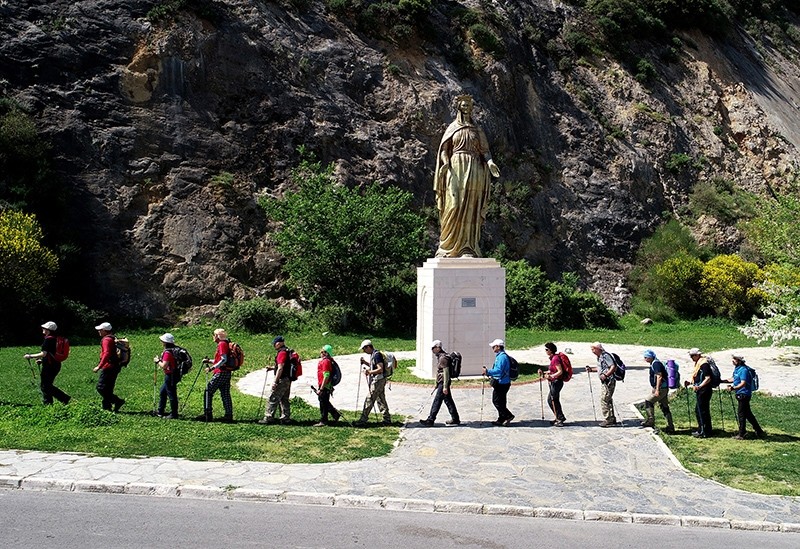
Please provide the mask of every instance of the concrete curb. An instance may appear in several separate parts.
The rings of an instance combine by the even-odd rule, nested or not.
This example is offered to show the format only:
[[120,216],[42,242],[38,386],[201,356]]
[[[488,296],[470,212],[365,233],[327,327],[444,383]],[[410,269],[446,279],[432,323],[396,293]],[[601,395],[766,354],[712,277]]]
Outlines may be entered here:
[[645,524],[678,527],[701,528],[715,528],[770,532],[800,533],[800,523],[779,523],[768,521],[738,520],[714,517],[647,514],[612,511],[520,506],[420,499],[368,496],[364,495],[303,492],[292,492],[263,489],[224,488],[212,486],[106,482],[100,481],[30,478],[10,476],[0,476],[0,489],[17,490],[78,492],[200,499],[206,499],[303,505],[313,505],[399,511],[525,517],[533,518]]

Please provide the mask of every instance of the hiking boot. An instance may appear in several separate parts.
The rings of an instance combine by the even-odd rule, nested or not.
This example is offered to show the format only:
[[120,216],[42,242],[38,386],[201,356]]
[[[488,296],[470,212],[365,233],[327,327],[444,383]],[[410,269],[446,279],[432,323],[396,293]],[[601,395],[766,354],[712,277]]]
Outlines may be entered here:
[[461,424],[460,420],[451,420],[453,419],[446,421],[445,424],[447,426],[457,426]]
[[513,421],[515,417],[512,413],[503,423],[504,426],[509,426],[512,421]]
[[321,421],[313,425],[313,427],[322,427],[327,426],[327,423]]
[[675,434],[676,430],[675,430],[674,426],[668,426],[664,429],[663,430],[664,432],[670,434]]
[[492,425],[499,426],[503,426],[503,421],[499,420],[493,421],[491,423]]
[[341,416],[341,413],[337,413],[334,417],[333,415],[333,422],[335,423],[339,421]]
[[735,434],[737,435],[734,435],[730,438],[737,440],[745,440],[745,437],[739,434]]
[[358,420],[353,423],[354,428],[355,427],[366,427],[367,425],[367,421],[362,420]]
[[120,399],[115,403],[113,411],[115,412],[115,413],[119,411],[120,409],[126,402],[124,399]]
[[197,421],[203,421],[208,422],[212,421],[213,417],[209,414],[204,414],[206,413],[198,415],[194,419]]
[[292,423],[292,420],[289,418],[283,418],[279,420],[279,421],[281,425],[288,425]]
[[258,424],[265,425],[274,424],[278,421],[273,417],[268,417],[257,421]]
[[767,433],[766,432],[762,430],[763,431],[758,432],[755,434],[756,438],[762,439],[767,437]]
[[552,426],[557,427],[562,427],[565,425],[564,421],[556,421],[552,423]]
[[171,414],[167,415],[160,415],[161,419],[166,420],[171,420],[178,419],[178,418],[177,414]]
[[430,427],[431,427],[434,425],[434,421],[429,419],[424,419],[419,422],[421,426]]
[[609,427],[614,425],[615,424],[608,421],[604,420],[603,421],[599,423],[599,426],[604,428]]
[[230,424],[234,423],[233,417],[225,416],[219,419],[219,421],[222,423],[226,423]]
[[386,426],[390,426],[392,425],[392,421],[390,420],[383,420],[382,423],[382,425]]
[[654,421],[653,419],[647,419],[641,422],[640,427],[643,428],[651,427],[651,428],[655,426]]

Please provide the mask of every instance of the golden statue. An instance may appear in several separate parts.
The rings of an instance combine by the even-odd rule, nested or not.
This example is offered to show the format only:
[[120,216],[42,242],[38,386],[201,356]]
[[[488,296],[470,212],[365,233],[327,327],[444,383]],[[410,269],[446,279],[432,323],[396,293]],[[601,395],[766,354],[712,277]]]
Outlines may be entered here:
[[485,134],[472,120],[473,100],[470,95],[461,95],[455,98],[456,118],[447,128],[440,143],[434,180],[434,188],[441,226],[440,243],[435,257],[481,257],[479,244],[481,229],[487,213],[491,176],[500,177],[499,169],[492,160]]

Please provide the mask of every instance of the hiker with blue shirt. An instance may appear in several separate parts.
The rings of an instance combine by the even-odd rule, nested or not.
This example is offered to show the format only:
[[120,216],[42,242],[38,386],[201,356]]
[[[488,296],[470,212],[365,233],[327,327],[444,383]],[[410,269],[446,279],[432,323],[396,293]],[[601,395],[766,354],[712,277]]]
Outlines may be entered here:
[[504,348],[504,341],[501,339],[496,339],[489,344],[495,354],[495,360],[492,368],[488,370],[484,365],[483,370],[483,375],[491,378],[491,386],[493,387],[492,402],[498,412],[499,416],[497,420],[492,422],[493,425],[500,426],[508,426],[515,417],[507,408],[507,395],[511,386],[510,371],[511,364]]
[[649,349],[643,353],[643,358],[649,365],[649,380],[651,388],[651,392],[645,399],[645,409],[647,417],[642,423],[641,427],[655,427],[654,410],[657,402],[667,422],[666,433],[675,433],[673,420],[669,405],[669,386],[667,370],[664,365],[657,357],[655,352]]
[[739,432],[731,438],[738,440],[744,440],[746,435],[746,422],[749,421],[754,429],[756,437],[763,438],[766,434],[759,424],[751,409],[750,403],[752,395],[752,387],[753,383],[751,370],[742,355],[734,354],[732,357],[732,363],[734,367],[733,378],[722,382],[730,383],[727,391],[735,391],[738,404],[737,414],[739,428]]

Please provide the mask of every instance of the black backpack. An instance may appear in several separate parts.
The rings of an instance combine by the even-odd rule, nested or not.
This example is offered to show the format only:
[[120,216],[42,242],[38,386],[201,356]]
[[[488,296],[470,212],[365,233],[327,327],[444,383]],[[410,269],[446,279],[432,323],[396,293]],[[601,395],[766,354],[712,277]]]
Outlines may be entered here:
[[508,359],[510,364],[509,373],[510,379],[513,381],[518,379],[519,375],[519,364],[517,360],[511,356],[507,354]]
[[462,361],[462,355],[455,351],[448,354],[449,362],[449,373],[450,379],[456,379],[460,376]]
[[172,352],[175,359],[177,379],[179,381],[190,372],[193,366],[193,360],[187,349],[178,346],[172,347]]
[[342,377],[342,373],[340,368],[337,362],[332,358],[331,359],[332,368],[331,373],[331,380],[332,386],[337,386],[340,382]]
[[711,388],[717,388],[721,383],[721,375],[717,365],[714,359],[710,357],[705,357],[711,371]]
[[614,363],[616,367],[613,373],[613,376],[615,380],[624,382],[626,371],[626,367],[624,363],[617,353],[610,353],[613,359]]

